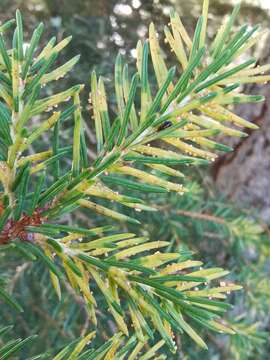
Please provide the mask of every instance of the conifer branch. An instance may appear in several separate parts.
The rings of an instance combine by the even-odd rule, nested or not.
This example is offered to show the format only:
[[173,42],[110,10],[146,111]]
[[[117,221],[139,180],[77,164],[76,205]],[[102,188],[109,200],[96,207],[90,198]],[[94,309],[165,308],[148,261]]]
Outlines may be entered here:
[[[79,60],[77,56],[59,67],[53,68],[60,52],[70,41],[69,37],[56,44],[53,38],[34,59],[43,28],[42,24],[34,31],[28,50],[23,50],[23,25],[21,15],[17,10],[12,49],[6,49],[2,34],[0,38],[1,70],[0,135],[0,180],[1,184],[0,205],[0,245],[15,248],[32,260],[41,260],[49,269],[53,286],[59,298],[61,297],[61,279],[65,274],[73,288],[81,293],[87,304],[91,321],[96,326],[96,300],[90,289],[93,282],[100,289],[121,332],[129,336],[128,324],[133,323],[135,335],[140,342],[145,343],[157,332],[172,352],[176,351],[172,332],[185,332],[202,348],[208,347],[190,324],[189,320],[212,330],[233,334],[234,330],[220,321],[221,316],[231,306],[219,300],[226,298],[225,293],[241,289],[239,285],[224,282],[211,288],[209,283],[228,274],[222,268],[196,269],[200,264],[192,259],[190,253],[158,251],[168,246],[169,242],[148,239],[131,233],[116,233],[111,227],[105,226],[89,229],[70,224],[64,226],[61,221],[63,215],[79,209],[86,209],[121,222],[140,223],[134,216],[120,212],[111,202],[139,211],[156,211],[143,201],[141,193],[165,193],[173,190],[178,196],[188,192],[185,186],[167,179],[161,174],[168,174],[183,179],[184,175],[178,170],[190,165],[204,165],[216,159],[218,151],[230,151],[230,148],[212,139],[219,133],[239,137],[247,136],[244,128],[257,129],[256,125],[243,119],[227,109],[228,105],[264,101],[262,96],[242,94],[239,87],[240,83],[267,81],[267,76],[260,76],[262,70],[254,68],[255,59],[251,58],[237,66],[233,62],[252,44],[258,28],[243,27],[233,35],[231,29],[239,9],[237,5],[225,25],[221,27],[212,45],[208,45],[206,35],[208,0],[204,0],[202,16],[199,18],[192,40],[175,11],[171,13],[170,28],[165,27],[165,37],[177,59],[177,66],[168,69],[161,52],[154,25],[150,24],[148,40],[137,44],[137,72],[129,77],[128,68],[120,54],[115,62],[115,92],[118,111],[112,119],[103,79],[92,73],[90,101],[92,105],[97,144],[97,158],[89,165],[80,100],[83,85],[77,85],[54,95],[41,98],[43,86],[66,75]],[[68,118],[74,121],[72,147],[61,147],[61,126]],[[41,135],[53,131],[53,141],[44,150],[37,146]],[[157,84],[151,84],[149,78],[150,65],[153,66]],[[61,164],[61,159],[70,159],[72,164],[68,169]],[[28,152],[30,145],[40,149],[32,156]],[[138,191],[138,196],[125,195],[128,190]],[[6,30],[11,26],[9,22],[0,28]],[[31,120],[35,120],[37,127],[31,126]],[[0,287],[2,299],[7,297]],[[123,300],[129,309],[124,311]],[[101,205],[98,199],[106,200]]]

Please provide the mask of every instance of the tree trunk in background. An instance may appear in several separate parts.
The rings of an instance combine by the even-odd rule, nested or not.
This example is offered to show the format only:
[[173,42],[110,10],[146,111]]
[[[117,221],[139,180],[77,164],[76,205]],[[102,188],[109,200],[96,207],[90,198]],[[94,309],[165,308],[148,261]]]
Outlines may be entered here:
[[[220,158],[213,167],[214,178],[219,189],[224,192],[232,199],[243,201],[258,208],[264,220],[270,223],[270,85],[260,86],[262,85],[249,85],[246,89],[245,93],[265,95],[266,99],[265,103],[251,104],[245,104],[237,107],[237,113],[244,118],[255,123],[261,127],[256,131],[250,131],[250,137],[239,139],[232,144],[235,150],[234,152]],[[265,64],[270,62],[270,46],[269,48],[270,35],[264,45],[260,63]]]

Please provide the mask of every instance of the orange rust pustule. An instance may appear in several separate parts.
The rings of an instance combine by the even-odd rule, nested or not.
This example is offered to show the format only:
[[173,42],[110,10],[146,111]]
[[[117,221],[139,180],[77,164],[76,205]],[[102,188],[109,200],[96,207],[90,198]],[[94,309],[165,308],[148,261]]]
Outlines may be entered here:
[[8,243],[14,239],[19,239],[23,241],[35,242],[34,233],[25,231],[27,226],[37,226],[42,224],[46,219],[42,214],[43,208],[40,208],[35,210],[33,214],[30,216],[24,213],[21,218],[17,221],[10,219],[8,220],[0,234],[0,246]]

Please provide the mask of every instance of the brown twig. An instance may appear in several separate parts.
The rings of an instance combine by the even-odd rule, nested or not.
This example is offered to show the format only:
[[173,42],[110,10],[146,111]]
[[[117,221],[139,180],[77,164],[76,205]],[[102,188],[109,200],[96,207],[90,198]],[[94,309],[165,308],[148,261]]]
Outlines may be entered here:
[[222,225],[226,225],[226,221],[222,218],[209,214],[200,213],[196,212],[187,211],[183,210],[177,210],[175,213],[175,214],[183,216],[197,219],[212,222],[214,222]]
[[[34,234],[26,231],[26,226],[37,226],[42,224],[46,219],[42,215],[42,211],[45,209],[39,208],[33,212],[31,216],[24,214],[22,216],[17,222],[11,219],[8,220],[3,229],[0,233],[0,246],[8,243],[14,239],[19,239],[23,241],[34,241]],[[0,208],[0,215],[2,210]]]

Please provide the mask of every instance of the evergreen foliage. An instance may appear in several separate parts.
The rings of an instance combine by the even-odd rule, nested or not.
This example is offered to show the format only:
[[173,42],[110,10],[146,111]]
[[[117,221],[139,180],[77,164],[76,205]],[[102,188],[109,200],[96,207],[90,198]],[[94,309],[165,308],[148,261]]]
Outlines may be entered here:
[[[227,293],[241,289],[240,285],[222,279],[228,272],[219,267],[203,267],[202,261],[192,259],[192,253],[185,249],[173,249],[172,244],[173,239],[161,240],[136,235],[134,231],[118,232],[119,223],[125,228],[143,226],[146,217],[135,216],[137,211],[154,214],[157,209],[148,202],[143,193],[153,193],[155,201],[169,192],[175,192],[180,204],[182,195],[189,192],[191,199],[195,193],[192,187],[184,186],[188,166],[206,165],[217,158],[217,152],[233,150],[213,138],[219,134],[240,137],[248,136],[244,129],[257,129],[256,125],[234,114],[230,105],[242,103],[264,101],[262,96],[248,95],[241,93],[241,84],[269,81],[269,75],[262,75],[270,66],[256,66],[256,58],[241,61],[241,55],[257,41],[260,32],[258,27],[249,28],[246,24],[233,34],[232,27],[239,10],[238,5],[219,30],[213,43],[209,45],[206,36],[209,0],[205,1],[192,39],[187,33],[177,13],[171,12],[170,27],[165,28],[165,38],[176,58],[176,66],[168,70],[153,23],[149,29],[149,39],[137,45],[137,72],[131,76],[122,56],[118,55],[115,65],[115,90],[117,109],[113,113],[107,99],[104,79],[93,72],[91,76],[91,90],[89,101],[96,134],[97,157],[93,162],[89,161],[80,101],[80,94],[85,86],[79,84],[55,94],[44,96],[44,87],[66,75],[79,60],[78,55],[59,67],[58,61],[59,53],[70,43],[70,36],[58,43],[53,37],[41,51],[38,46],[44,27],[41,23],[34,32],[29,45],[25,50],[23,36],[23,25],[20,11],[16,11],[16,18],[1,26],[0,43],[0,122],[0,180],[1,184],[0,205],[0,250],[6,256],[14,251],[32,262],[40,261],[46,266],[55,292],[61,302],[63,283],[68,280],[71,288],[83,297],[92,328],[97,327],[100,293],[119,331],[102,347],[79,354],[94,335],[94,331],[63,350],[54,359],[135,359],[144,347],[146,353],[139,359],[150,359],[161,346],[166,345],[171,352],[176,353],[175,334],[186,334],[198,345],[206,349],[207,345],[198,332],[198,327],[232,335],[238,330],[223,320],[224,313],[232,307],[225,301]],[[76,222],[66,222],[67,216],[83,209],[88,217],[98,214],[101,224],[90,229]],[[0,298],[21,312],[22,306],[5,289],[6,278],[0,280]],[[10,351],[17,351],[29,340],[14,340],[0,349],[1,359],[8,358]],[[61,131],[72,122],[73,142],[62,145]],[[5,45],[4,33],[15,26],[11,49]],[[42,144],[44,133],[50,133],[51,143]],[[227,227],[233,232],[240,227],[232,221]],[[148,80],[151,71],[156,77],[155,85]],[[188,212],[180,209],[179,215],[186,216]],[[147,343],[158,341],[149,350]]]

